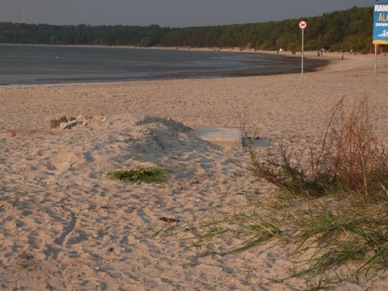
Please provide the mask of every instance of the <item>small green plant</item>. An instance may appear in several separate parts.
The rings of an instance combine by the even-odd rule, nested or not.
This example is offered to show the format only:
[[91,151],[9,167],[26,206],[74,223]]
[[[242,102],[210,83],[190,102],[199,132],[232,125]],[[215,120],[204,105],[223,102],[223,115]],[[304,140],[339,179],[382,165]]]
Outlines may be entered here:
[[[195,236],[188,237],[183,240],[187,241],[191,241],[193,246],[198,247],[202,245],[206,245],[206,251],[203,252],[202,256],[214,255],[215,254],[223,256],[244,251],[266,242],[275,237],[282,235],[280,229],[275,224],[271,222],[271,218],[264,219],[258,214],[253,211],[251,214],[240,213],[236,213],[233,215],[225,215],[221,220],[203,221],[196,231]],[[239,244],[231,247],[217,249],[212,247],[213,244],[207,242],[217,237],[225,237],[235,235],[243,241]],[[234,227],[237,223],[239,227]]]
[[112,179],[119,180],[126,182],[136,183],[145,182],[145,183],[164,182],[166,179],[168,172],[167,170],[156,167],[147,167],[149,168],[144,168],[128,170],[124,171],[123,170],[119,171],[115,171],[108,174],[108,177]]

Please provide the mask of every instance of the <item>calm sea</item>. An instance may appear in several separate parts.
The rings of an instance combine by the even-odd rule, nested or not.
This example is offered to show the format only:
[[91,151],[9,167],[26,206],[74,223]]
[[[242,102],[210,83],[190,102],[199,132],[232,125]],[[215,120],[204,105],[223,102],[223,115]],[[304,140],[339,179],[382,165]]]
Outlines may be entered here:
[[[171,50],[120,48],[38,46],[0,45],[0,85],[15,84],[39,84],[93,82],[125,81],[132,80],[201,78],[265,75],[299,72],[301,64],[300,58],[291,58],[280,55],[256,54],[210,51]],[[305,60],[305,71],[313,70],[319,63]]]

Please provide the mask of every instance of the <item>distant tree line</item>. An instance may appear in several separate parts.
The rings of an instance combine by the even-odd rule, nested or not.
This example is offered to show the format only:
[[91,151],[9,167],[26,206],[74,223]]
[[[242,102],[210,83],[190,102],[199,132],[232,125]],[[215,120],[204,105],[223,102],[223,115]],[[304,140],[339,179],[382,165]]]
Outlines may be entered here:
[[[225,48],[229,47],[252,48],[263,50],[276,50],[280,48],[291,51],[299,51],[301,47],[301,32],[298,26],[299,19],[289,19],[284,21],[214,26],[179,28],[163,28],[158,25],[145,26],[103,26],[75,25],[62,26],[42,24],[32,24],[0,22],[0,43],[27,44],[76,45],[110,45],[150,47],[156,46],[179,47],[183,46],[198,47],[216,47]],[[305,50],[317,50],[322,48],[332,51],[346,51],[352,49],[358,51],[369,51],[372,45],[373,7],[363,8],[354,7],[347,10],[326,13],[321,16],[305,18],[308,26],[305,32]]]

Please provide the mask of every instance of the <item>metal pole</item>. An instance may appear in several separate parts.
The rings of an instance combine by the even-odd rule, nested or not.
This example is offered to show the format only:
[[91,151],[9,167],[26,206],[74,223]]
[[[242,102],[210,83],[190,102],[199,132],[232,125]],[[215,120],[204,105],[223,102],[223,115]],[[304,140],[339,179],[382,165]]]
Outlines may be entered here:
[[374,48],[375,53],[374,66],[374,79],[376,79],[377,62],[377,44],[375,44],[374,46],[375,50]]
[[302,49],[301,54],[302,52],[301,67],[301,77],[303,80],[304,68],[304,29],[302,29]]

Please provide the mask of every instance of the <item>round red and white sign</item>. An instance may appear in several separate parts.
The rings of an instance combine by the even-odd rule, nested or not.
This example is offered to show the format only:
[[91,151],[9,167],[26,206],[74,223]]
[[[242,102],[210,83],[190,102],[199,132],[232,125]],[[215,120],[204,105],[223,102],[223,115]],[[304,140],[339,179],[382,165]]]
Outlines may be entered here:
[[299,28],[303,30],[306,29],[307,25],[306,21],[303,21],[303,20],[299,22]]

